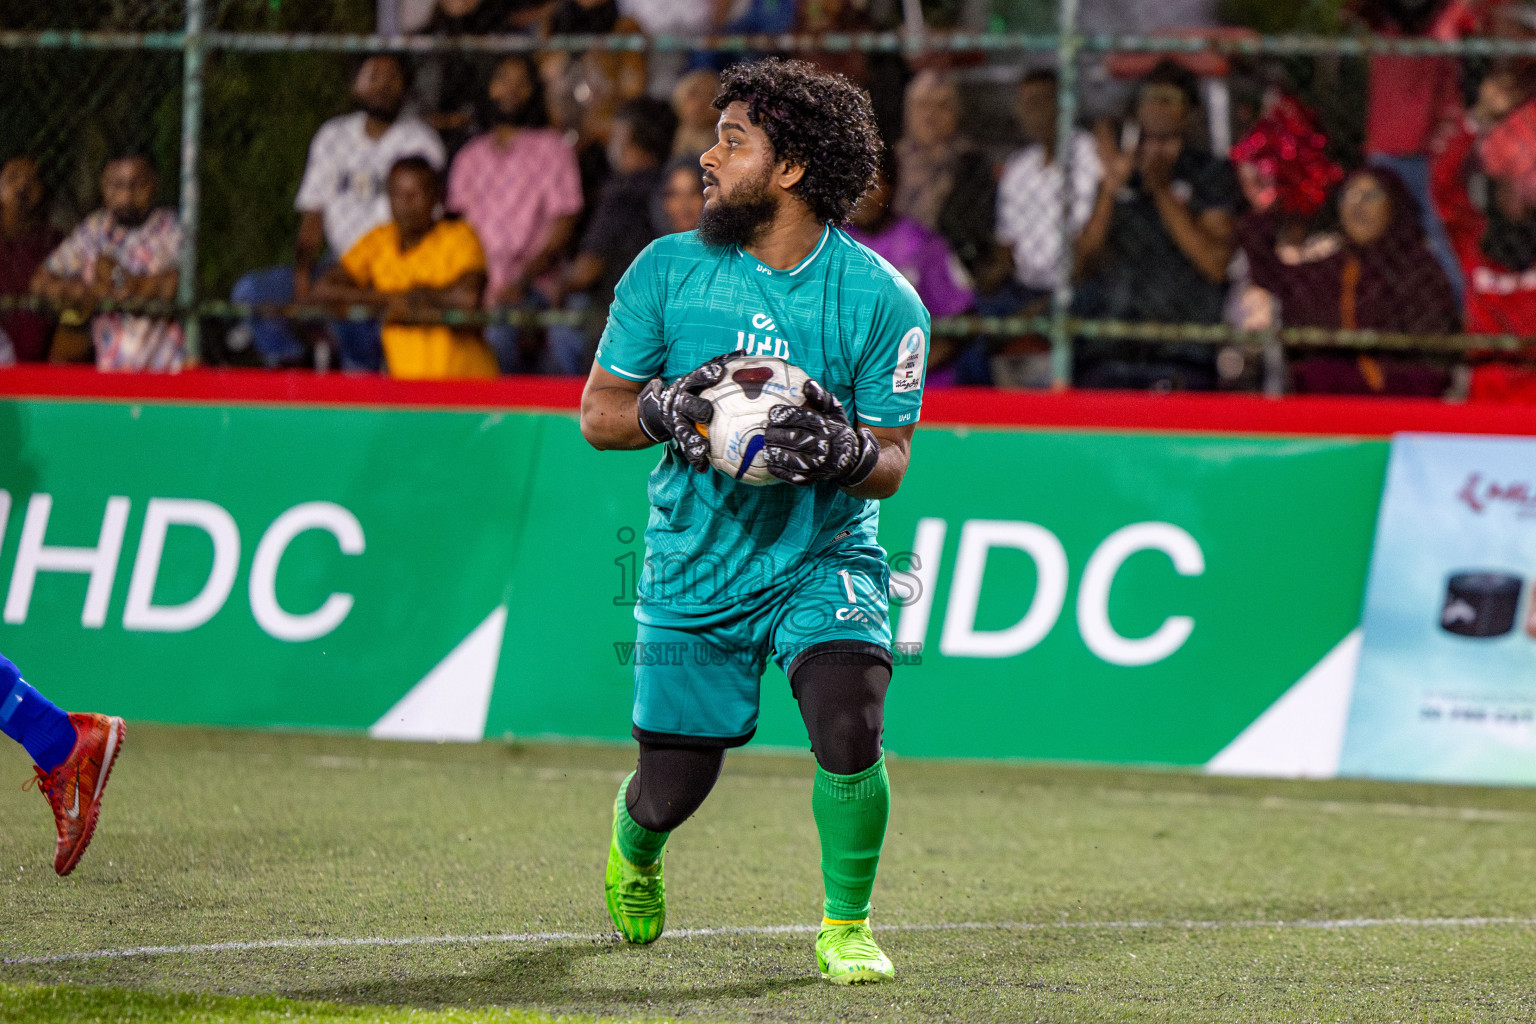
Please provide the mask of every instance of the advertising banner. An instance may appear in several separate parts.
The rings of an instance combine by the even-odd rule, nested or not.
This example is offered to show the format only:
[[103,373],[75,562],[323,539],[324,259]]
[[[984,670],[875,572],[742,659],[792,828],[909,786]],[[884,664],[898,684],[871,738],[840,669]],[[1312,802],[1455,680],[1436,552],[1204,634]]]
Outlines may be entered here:
[[[595,452],[581,439],[574,414],[11,399],[0,404],[0,646],[42,689],[68,705],[166,722],[369,731],[376,736],[471,740],[504,736],[627,739],[632,696],[635,580],[644,558],[645,481],[656,452]],[[891,557],[898,664],[890,699],[886,744],[899,755],[1045,758],[1202,765],[1216,758],[1355,631],[1387,450],[1377,441],[931,427],[919,429],[905,486],[882,507],[881,540]],[[769,670],[757,743],[804,747],[804,732],[783,676]]]
[[1530,592],[1536,583],[1536,439],[1502,437],[1462,437],[1404,434],[1394,439],[1377,531],[1365,604],[1362,645],[1340,764],[1340,774],[1439,781],[1531,784],[1536,779],[1536,605]]
[[1351,440],[929,429],[916,435],[907,483],[882,509],[881,537],[888,551],[912,551],[919,562],[920,598],[898,611],[896,640],[922,643],[922,665],[899,670],[890,699],[889,743],[897,751],[926,755],[1010,756],[1195,765],[1210,762],[1356,629],[1386,444]]

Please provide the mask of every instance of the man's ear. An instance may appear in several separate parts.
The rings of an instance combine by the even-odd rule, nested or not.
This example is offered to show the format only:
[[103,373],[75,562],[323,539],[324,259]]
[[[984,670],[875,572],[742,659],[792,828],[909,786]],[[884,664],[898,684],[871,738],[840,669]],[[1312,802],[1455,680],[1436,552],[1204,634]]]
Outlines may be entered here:
[[777,167],[777,183],[782,189],[787,190],[791,189],[803,178],[805,171],[804,167],[782,160]]

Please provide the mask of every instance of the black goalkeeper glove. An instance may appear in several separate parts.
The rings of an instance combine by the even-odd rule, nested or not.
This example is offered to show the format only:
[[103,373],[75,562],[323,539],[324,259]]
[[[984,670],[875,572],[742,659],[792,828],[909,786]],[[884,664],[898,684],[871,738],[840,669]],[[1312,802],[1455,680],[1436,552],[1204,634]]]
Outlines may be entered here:
[[657,442],[676,441],[685,460],[696,470],[702,472],[709,468],[709,442],[698,429],[698,424],[710,422],[714,407],[699,393],[719,382],[725,374],[729,354],[716,357],[664,386],[659,379],[652,379],[639,394],[637,404],[639,426],[646,436]]
[[837,398],[813,379],[804,384],[805,402],[803,406],[778,405],[769,410],[769,424],[764,433],[764,459],[769,472],[790,483],[804,485],[828,479],[843,487],[852,487],[864,482],[874,470],[879,458],[880,444],[868,427],[853,428]]

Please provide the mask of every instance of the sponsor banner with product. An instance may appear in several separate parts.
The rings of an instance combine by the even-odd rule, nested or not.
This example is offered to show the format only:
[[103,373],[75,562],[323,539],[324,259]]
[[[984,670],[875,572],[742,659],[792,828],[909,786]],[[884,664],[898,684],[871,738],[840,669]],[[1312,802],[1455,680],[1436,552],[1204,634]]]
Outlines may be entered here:
[[1536,784],[1536,538],[1536,439],[1508,437],[1460,437],[1404,433],[1394,438],[1375,541],[1363,618],[1363,639],[1340,763],[1340,774],[1457,782]]
[[[570,412],[488,412],[335,406],[300,407],[11,399],[0,401],[0,648],[62,703],[149,720],[231,726],[355,730],[386,737],[471,740],[509,736],[627,739],[634,663],[633,587],[644,557],[645,483],[655,452],[593,452]],[[898,665],[889,703],[887,747],[903,755],[1010,757],[1205,765],[1243,771],[1256,722],[1338,651],[1355,629],[1388,446],[1378,440],[922,427],[905,487],[882,508],[881,539],[890,555]],[[773,668],[765,678],[758,744],[805,747],[804,732],[784,678]]]

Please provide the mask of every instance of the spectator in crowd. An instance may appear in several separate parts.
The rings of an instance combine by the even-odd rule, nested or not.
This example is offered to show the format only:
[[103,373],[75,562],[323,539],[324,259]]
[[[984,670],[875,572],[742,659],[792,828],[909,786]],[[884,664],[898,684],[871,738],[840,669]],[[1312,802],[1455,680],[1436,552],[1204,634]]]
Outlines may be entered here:
[[[488,87],[487,117],[494,127],[466,144],[453,161],[448,183],[447,208],[462,214],[478,235],[487,259],[486,307],[515,307],[538,298],[529,294],[534,281],[554,270],[571,239],[582,204],[581,184],[574,150],[561,134],[549,128],[542,85],[532,58],[521,54],[506,57],[496,65]],[[509,325],[493,325],[485,331],[502,372],[512,373],[524,370],[517,329]]]
[[1266,94],[1258,119],[1246,135],[1229,151],[1250,209],[1275,216],[1281,244],[1299,243],[1306,235],[1310,224],[1344,178],[1344,169],[1327,156],[1328,140],[1322,131],[1315,113],[1297,98],[1273,87]]
[[[44,193],[38,162],[31,156],[16,156],[0,165],[0,296],[17,297],[27,295],[34,274],[62,239],[62,235],[46,221],[43,202]],[[0,366],[20,361],[40,361],[47,358],[52,325],[48,317],[33,311],[18,309],[0,312]]]
[[[1274,211],[1255,212],[1244,219],[1239,233],[1253,283],[1271,293],[1278,302],[1280,322],[1287,326],[1440,334],[1457,330],[1457,304],[1449,283],[1427,248],[1416,200],[1403,182],[1392,171],[1379,167],[1358,170],[1347,178],[1336,196],[1340,233],[1307,239],[1299,246],[1283,246],[1277,237],[1278,216]],[[1450,382],[1446,366],[1422,359],[1327,350],[1309,351],[1292,362],[1293,387],[1300,393],[1378,394],[1439,396]]]
[[[1425,56],[1402,54],[1376,54],[1369,58],[1367,109],[1365,116],[1365,151],[1369,162],[1395,171],[1418,199],[1430,247],[1459,295],[1462,285],[1458,263],[1429,193],[1429,159],[1438,139],[1463,116],[1459,60],[1451,55]],[[1496,5],[1453,2],[1449,0],[1350,0],[1345,9],[1373,32],[1391,37],[1424,36],[1445,42],[1470,34],[1482,34],[1487,26],[1473,8]]]
[[385,359],[390,376],[411,379],[494,377],[497,372],[495,357],[477,332],[440,325],[410,326],[398,323],[402,319],[430,317],[448,310],[477,309],[486,283],[486,260],[473,230],[465,221],[440,217],[442,190],[437,169],[424,157],[412,154],[397,161],[387,174],[387,197],[392,219],[364,234],[314,286],[313,297],[319,301],[377,306],[391,322],[381,330]]
[[[321,259],[328,248],[332,260],[349,251],[360,238],[390,218],[384,182],[391,167],[404,156],[420,155],[435,168],[443,168],[446,156],[438,134],[415,115],[401,113],[409,81],[402,57],[381,53],[362,60],[352,84],[352,94],[358,110],[326,121],[313,137],[295,205],[301,216],[295,249],[295,268],[270,268],[245,274],[236,284],[231,295],[235,302],[282,304],[307,300],[317,272],[330,265]],[[383,361],[377,324],[343,321],[327,326],[336,341],[342,369],[378,371]],[[245,325],[265,362],[271,366],[303,362],[308,352],[286,321],[275,318],[258,318]]]
[[672,92],[672,108],[678,120],[678,128],[672,150],[673,155],[679,157],[690,156],[695,160],[716,143],[716,129],[719,113],[713,106],[713,100],[718,91],[719,77],[713,70],[699,69],[684,75]]
[[995,184],[991,164],[975,145],[959,132],[961,107],[959,91],[953,80],[933,71],[920,72],[912,81],[905,92],[904,133],[896,145],[898,184],[892,207],[899,216],[911,219],[942,235],[968,268],[991,248],[995,213]]
[[[1027,74],[1018,87],[1014,112],[1027,144],[1007,159],[998,186],[996,204],[996,243],[985,257],[972,263],[977,292],[974,311],[983,316],[1041,315],[1046,311],[1061,274],[1060,265],[1064,190],[1063,161],[1056,158],[1058,94],[1056,71],[1039,68]],[[1008,338],[987,338],[966,348],[955,364],[956,382],[1044,388],[1051,385],[1049,343],[1038,334],[1029,333]],[[1072,153],[1072,210],[1068,218],[1070,235],[1076,236],[1088,218],[1102,173],[1094,138],[1086,131],[1074,130]]]
[[[1476,103],[1443,146],[1432,166],[1432,194],[1462,267],[1465,284],[1463,307],[1466,332],[1536,335],[1536,207],[1515,179],[1490,174],[1486,163],[1497,167],[1506,161],[1503,149],[1530,146],[1529,130],[1536,122],[1536,103],[1527,101],[1533,90],[1529,72],[1521,66],[1497,64],[1479,85]],[[1478,353],[1474,359],[1470,396],[1474,398],[1536,400],[1536,368]]]
[[676,156],[667,164],[662,176],[662,184],[653,209],[653,219],[659,235],[691,231],[697,228],[704,204],[702,193],[702,169],[696,157]]
[[[606,306],[620,277],[639,253],[657,234],[651,218],[651,200],[662,184],[662,167],[668,158],[676,129],[676,118],[669,104],[646,96],[628,101],[616,111],[607,157],[613,169],[580,242],[574,261],[568,266],[557,287],[553,304],[576,312]],[[565,374],[585,374],[596,341],[582,328],[552,327],[549,332],[549,370]]]
[[[968,277],[942,237],[912,219],[897,216],[891,207],[896,171],[887,159],[878,171],[874,185],[862,198],[854,210],[846,230],[850,237],[868,247],[896,268],[913,287],[930,314],[935,317],[956,316],[972,308],[972,294]],[[953,354],[954,347],[948,338],[934,338],[926,386],[939,386],[953,383],[953,368],[943,368]]]
[[[109,159],[103,172],[101,186],[103,206],[78,225],[34,274],[31,285],[33,293],[59,304],[93,305],[101,301],[175,300],[183,236],[175,209],[153,207],[159,184],[156,167],[146,152],[128,151]],[[181,368],[185,359],[182,325],[173,320],[122,312],[98,314],[91,319],[91,336],[98,370],[173,372]]]
[[[647,62],[644,53],[591,50],[581,53],[547,49],[536,57],[553,125],[574,140],[582,184],[583,210],[576,225],[575,237],[580,238],[610,171],[605,151],[612,130],[614,111],[626,100],[646,94]],[[638,33],[639,27],[632,18],[622,16],[615,0],[562,0],[545,28],[549,33],[568,34]]]
[[[1328,142],[1315,113],[1298,98],[1271,84],[1265,91],[1252,127],[1229,151],[1252,218],[1265,218],[1264,230],[1273,234],[1272,248],[1287,267],[1329,255],[1337,248],[1337,232],[1315,233],[1314,228],[1345,176],[1343,168],[1327,155]],[[1246,257],[1235,262],[1227,306],[1228,323],[1247,330],[1273,330],[1280,322],[1276,296],[1253,280]],[[1233,349],[1246,371],[1248,361],[1244,354]],[[1224,365],[1218,353],[1218,367]]]
[[[550,50],[541,54],[540,60],[551,70],[547,75],[563,73],[571,82],[573,91],[586,97],[564,96],[567,102],[574,100],[577,107],[603,109],[609,116],[620,101],[645,93],[647,78],[647,63],[645,54],[633,51],[619,52],[590,51],[574,52]],[[560,0],[542,28],[545,35],[574,35],[635,34],[641,30],[633,18],[622,15],[616,0]]]
[[[1104,124],[1099,131],[1100,161],[1105,170],[1090,217],[1076,241],[1076,256],[1083,275],[1074,300],[1075,312],[1085,317],[1178,324],[1216,324],[1223,320],[1228,265],[1234,252],[1235,215],[1242,197],[1229,162],[1192,146],[1188,135],[1197,107],[1197,82],[1191,73],[1171,61],[1161,62],[1141,83],[1132,130],[1135,142],[1122,150]],[[1074,382],[1081,386],[1105,388],[1210,389],[1217,379],[1210,346],[1081,338],[1076,344]]]
[[[885,159],[878,171],[875,184],[855,209],[846,229],[849,235],[888,261],[911,283],[933,316],[954,316],[971,309],[973,297],[969,277],[942,237],[910,219],[898,217],[891,208],[898,172],[893,160]],[[956,345],[950,338],[935,337],[931,344],[926,381],[932,387],[991,382],[986,362],[987,341],[977,338],[968,345]]]
[[[495,56],[471,50],[435,52],[422,58],[417,65],[412,92],[413,105],[428,124],[438,132],[449,154],[454,155],[474,134],[490,125],[480,117],[484,83],[492,72]],[[471,36],[532,31],[548,19],[557,6],[554,0],[437,0],[427,22],[418,30],[421,34],[444,37]]]
[[[1062,161],[1056,158],[1058,94],[1056,71],[1042,68],[1026,75],[1018,90],[1016,114],[1027,144],[1006,161],[997,192],[997,239],[1007,247],[1012,266],[1010,309],[995,309],[993,314],[1011,313],[1051,294],[1059,281],[1064,185]],[[1070,234],[1076,235],[1088,220],[1103,172],[1094,139],[1087,131],[1073,130]]]

